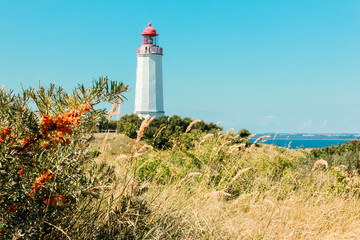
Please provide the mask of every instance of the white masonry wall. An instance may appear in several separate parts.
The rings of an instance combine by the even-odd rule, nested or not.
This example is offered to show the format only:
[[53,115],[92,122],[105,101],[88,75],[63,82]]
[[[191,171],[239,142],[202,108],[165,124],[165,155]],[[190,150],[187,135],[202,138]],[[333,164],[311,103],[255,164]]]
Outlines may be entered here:
[[136,79],[135,102],[135,113],[140,117],[154,116],[156,117],[164,115],[163,96],[162,68],[162,54],[152,54],[150,53],[146,54],[142,53],[137,55],[137,66]]

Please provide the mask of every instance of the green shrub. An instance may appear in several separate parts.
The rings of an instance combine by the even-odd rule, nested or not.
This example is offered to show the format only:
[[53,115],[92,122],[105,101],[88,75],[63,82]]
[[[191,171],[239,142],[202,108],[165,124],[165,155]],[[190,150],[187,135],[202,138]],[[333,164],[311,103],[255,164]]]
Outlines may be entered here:
[[129,115],[126,115],[122,116],[118,122],[117,127],[117,131],[126,135],[131,138],[135,139],[137,136],[137,132],[139,129],[142,121],[137,115],[133,114]]
[[331,146],[323,148],[318,148],[312,150],[309,156],[309,161],[313,162],[319,159],[323,159],[327,161],[330,166],[334,166],[345,165],[348,171],[359,170],[360,166],[359,167],[360,161],[360,141],[353,141],[347,142],[341,145]]
[[88,196],[97,196],[98,190],[94,186],[103,184],[111,180],[103,177],[89,176],[84,172],[85,164],[98,153],[94,152],[87,152],[86,148],[94,130],[97,130],[97,123],[102,115],[101,111],[95,110],[93,106],[103,101],[118,102],[123,92],[128,90],[127,86],[122,83],[110,81],[105,77],[95,81],[93,87],[87,89],[82,85],[75,89],[72,94],[66,93],[61,87],[57,88],[52,83],[49,89],[41,87],[37,90],[31,88],[24,90],[22,94],[17,95],[6,89],[0,89],[0,230],[0,234],[5,239],[14,239],[18,238],[29,239],[50,238],[52,232],[60,231],[56,228],[76,207],[78,202]]
[[245,138],[251,135],[251,133],[246,129],[241,129],[238,133],[241,138]]
[[[189,118],[182,118],[176,115],[170,117],[166,116],[162,116],[154,119],[148,127],[145,132],[142,138],[143,141],[157,149],[167,149],[173,146],[174,142],[179,142],[182,135],[186,130],[189,125],[193,120]],[[129,137],[135,139],[137,136],[137,132],[142,122],[141,118],[134,114],[126,115],[120,118],[117,129],[119,133],[123,133]],[[199,132],[208,133],[213,133],[218,131],[222,131],[222,128],[213,123],[205,123],[204,121],[200,121],[193,126],[191,132],[195,131]],[[188,147],[192,146],[190,139],[187,143]]]
[[117,128],[117,122],[119,121],[112,120],[108,120],[108,117],[105,116],[105,113],[102,118],[101,118],[99,122],[98,127],[100,131],[112,130],[116,130]]

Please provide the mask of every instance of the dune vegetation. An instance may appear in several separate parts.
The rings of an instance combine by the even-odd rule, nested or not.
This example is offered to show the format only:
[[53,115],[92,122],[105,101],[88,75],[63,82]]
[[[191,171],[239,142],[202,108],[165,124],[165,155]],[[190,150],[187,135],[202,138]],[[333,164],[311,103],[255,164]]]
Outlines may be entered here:
[[[315,159],[313,151],[302,149],[291,150],[270,145],[251,145],[239,142],[239,137],[235,134],[219,132],[214,134],[208,134],[191,130],[181,136],[185,144],[179,141],[171,149],[159,150],[150,147],[144,148],[145,144],[121,135],[112,133],[104,134],[97,134],[91,146],[98,150],[102,149],[97,161],[104,161],[115,168],[121,186],[128,185],[129,191],[147,202],[152,212],[148,218],[152,227],[143,237],[151,239],[357,239],[360,235],[360,224],[359,178],[356,169],[349,170],[345,163],[350,155],[357,155],[350,146],[346,153],[339,147],[332,147],[332,154],[323,153],[324,159]],[[193,146],[188,148],[186,138],[192,139]],[[124,194],[122,189],[114,190],[113,194]]]
[[[105,112],[94,108],[97,103],[107,101],[114,104],[110,114],[115,114],[122,93],[128,90],[127,86],[102,78],[90,88],[78,87],[71,95],[56,87],[25,90],[23,95],[16,95],[5,89],[0,90],[0,239],[323,239],[360,239],[360,190],[358,141],[321,149],[289,149],[270,145],[258,144],[268,136],[259,136],[257,143],[249,143],[250,133],[244,129],[234,134],[232,129],[225,131],[216,124],[174,116],[170,117],[139,119],[135,116],[124,116],[117,124],[118,133],[95,133],[104,120]],[[28,106],[30,100],[35,103],[36,111]]]

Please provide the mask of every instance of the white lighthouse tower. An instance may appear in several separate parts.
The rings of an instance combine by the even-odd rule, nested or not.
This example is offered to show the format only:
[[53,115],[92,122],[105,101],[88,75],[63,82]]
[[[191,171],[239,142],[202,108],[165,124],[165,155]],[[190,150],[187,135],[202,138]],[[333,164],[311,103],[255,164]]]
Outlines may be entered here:
[[140,117],[144,118],[148,116],[154,116],[156,117],[164,115],[163,96],[162,64],[163,51],[158,45],[158,35],[153,27],[151,27],[151,23],[149,23],[147,29],[146,27],[141,35],[141,46],[137,50],[137,66],[136,79],[135,102],[135,113]]

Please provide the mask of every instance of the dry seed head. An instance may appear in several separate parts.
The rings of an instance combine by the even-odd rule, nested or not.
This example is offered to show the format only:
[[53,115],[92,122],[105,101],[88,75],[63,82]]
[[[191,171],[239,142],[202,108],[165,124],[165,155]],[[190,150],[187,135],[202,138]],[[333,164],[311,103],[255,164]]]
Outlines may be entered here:
[[251,169],[250,167],[248,168],[242,169],[237,172],[237,173],[232,179],[229,184],[233,183],[234,181],[240,177],[240,175],[241,175]]
[[105,151],[106,143],[106,142],[108,138],[109,132],[107,132],[105,136],[103,142],[102,140],[101,152],[104,152]]
[[222,198],[226,196],[230,196],[232,195],[223,191],[215,191],[204,195],[205,199],[214,198]]
[[231,143],[231,141],[227,141],[223,143],[219,148],[216,154],[217,156],[218,154],[224,147],[230,143]]
[[278,132],[274,135],[273,140],[275,140],[275,139],[278,134]]
[[345,171],[347,168],[348,167],[344,165],[340,165],[337,167],[341,168],[339,169]]
[[118,108],[118,109],[115,113],[116,116],[117,114],[117,118],[119,121],[120,116],[122,101],[122,99],[119,99]]
[[201,175],[203,174],[199,172],[192,172],[188,174],[182,179],[181,180],[178,184],[175,185],[175,187],[179,187],[182,183],[183,182],[188,178],[192,176],[196,176]]
[[248,137],[250,138],[254,137],[256,134],[252,134]]
[[201,175],[203,174],[199,172],[192,172],[190,173],[185,177],[188,177]]
[[222,121],[218,121],[216,125],[219,126],[221,122]]
[[232,153],[239,150],[239,148],[245,147],[245,144],[243,143],[239,144],[237,144],[229,147],[229,153]]
[[226,135],[227,135],[232,132],[235,128],[231,128],[226,131]]
[[206,140],[214,136],[214,134],[208,134],[204,136],[202,140]]
[[300,177],[300,173],[296,172],[295,172],[292,177],[293,177],[294,180],[298,179]]
[[234,146],[230,146],[228,152],[228,153],[232,154],[231,153],[238,151],[239,148],[235,145]]
[[118,104],[117,103],[113,103],[111,108],[108,113],[108,117],[109,115],[108,120],[110,121],[112,116],[114,113]]
[[127,160],[128,158],[128,156],[124,154],[122,154],[117,157],[116,158],[117,161]]
[[135,142],[135,150],[138,152],[140,148],[140,144],[139,143],[146,129],[153,120],[155,117],[155,116],[151,118],[149,118],[149,116],[147,117],[143,120],[138,133],[137,136],[137,138]]
[[265,135],[263,136],[262,136],[256,139],[253,143],[250,148],[247,149],[247,152],[252,151],[250,150],[254,149],[255,146],[257,142],[265,138],[271,137],[269,135]]
[[190,131],[193,125],[199,122],[200,122],[202,121],[198,119],[193,121],[192,121],[187,128],[185,132],[186,133]]
[[247,198],[251,196],[250,192],[249,194],[243,194],[238,197],[238,198],[233,202],[236,203]]
[[149,145],[145,144],[137,151],[140,152],[147,148],[153,149],[153,147]]
[[218,140],[219,140],[226,137],[226,135],[222,133],[220,135],[219,133]]
[[290,141],[287,148],[289,149],[291,145],[292,141]]
[[142,155],[141,153],[136,152],[133,156],[133,158],[136,158]]
[[256,139],[252,145],[256,144],[256,143],[265,138],[269,138],[271,136],[267,135],[264,135]]
[[149,116],[145,118],[142,122],[137,136],[136,143],[138,143],[142,137],[146,129],[149,125],[154,119],[156,117],[149,118]]
[[322,165],[324,165],[327,170],[328,166],[328,162],[322,159],[318,160],[315,162],[313,167],[312,170],[313,172],[315,170],[317,166]]
[[199,145],[200,145],[208,139],[214,136],[214,134],[209,134],[205,135],[199,143]]
[[166,127],[167,126],[163,126],[158,132],[154,139],[154,143],[155,141],[160,134]]

